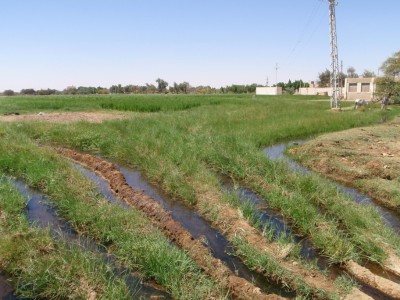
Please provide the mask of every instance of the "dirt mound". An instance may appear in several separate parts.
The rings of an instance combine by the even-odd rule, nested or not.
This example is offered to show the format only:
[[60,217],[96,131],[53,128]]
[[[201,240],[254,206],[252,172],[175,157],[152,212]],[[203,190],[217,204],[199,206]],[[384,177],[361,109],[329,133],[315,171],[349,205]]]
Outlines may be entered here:
[[122,119],[127,118],[128,114],[127,113],[111,112],[52,112],[46,113],[40,112],[36,114],[21,114],[17,113],[7,114],[0,117],[0,122],[20,122],[37,121],[41,121],[59,123],[68,123],[72,122],[85,121],[93,123],[100,123],[105,120],[118,119]]
[[129,205],[144,212],[154,225],[158,227],[171,240],[184,249],[188,251],[189,254],[204,271],[217,281],[225,286],[235,298],[242,299],[284,299],[276,294],[268,295],[264,294],[256,287],[244,279],[234,275],[222,261],[213,257],[208,249],[199,241],[194,239],[188,231],[179,223],[172,218],[170,214],[163,209],[155,200],[142,192],[134,189],[126,183],[125,178],[115,165],[88,154],[82,154],[68,149],[56,148],[57,152],[76,161],[91,170],[95,172],[109,182],[112,191]]
[[334,180],[356,188],[367,194],[386,207],[396,210],[400,208],[400,158],[400,141],[400,118],[397,118],[395,121],[370,127],[360,128],[356,128],[335,133],[325,134],[310,141],[289,151],[292,155],[300,159],[302,164],[314,171]]

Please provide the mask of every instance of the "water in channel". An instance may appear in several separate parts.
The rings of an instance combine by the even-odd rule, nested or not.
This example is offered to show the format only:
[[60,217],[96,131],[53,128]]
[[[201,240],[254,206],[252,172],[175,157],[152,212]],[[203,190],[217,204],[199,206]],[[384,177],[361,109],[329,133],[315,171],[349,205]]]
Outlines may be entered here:
[[[254,210],[256,219],[257,218],[260,225],[259,230],[264,230],[265,229],[272,232],[272,238],[276,239],[282,236],[286,238],[293,238],[293,241],[301,246],[300,254],[304,259],[311,260],[318,258],[318,253],[313,248],[311,241],[303,237],[298,235],[290,229],[290,226],[283,216],[266,206],[264,205],[267,203],[251,190],[243,187],[234,188],[229,179],[223,178],[223,184],[224,188],[229,191],[234,193],[238,196],[242,203],[247,203],[251,204]],[[320,259],[318,262],[320,268],[325,268],[326,264],[324,260]]]
[[[336,182],[332,182],[338,189],[338,190],[351,197],[352,200],[360,204],[365,205],[369,205],[375,208],[389,227],[391,227],[396,234],[400,234],[400,214],[394,211],[384,207],[376,203],[372,198],[367,195],[361,193],[353,188],[347,187]],[[290,146],[303,144],[305,142],[301,140],[292,142],[278,144],[264,149],[263,152],[267,157],[273,160],[281,160],[287,163],[288,167],[294,172],[298,172],[306,175],[313,173],[307,169],[291,159],[284,154],[285,150]]]
[[[293,297],[294,294],[286,291],[270,282],[262,275],[247,268],[239,258],[234,254],[234,250],[224,236],[214,229],[201,217],[190,208],[179,201],[174,201],[166,195],[158,188],[150,184],[142,177],[141,173],[133,169],[117,165],[129,185],[134,188],[140,190],[157,201],[163,208],[171,214],[173,218],[181,224],[185,229],[189,231],[194,238],[203,240],[214,256],[224,262],[236,274],[253,283],[264,291],[277,294],[288,297]],[[98,191],[102,193],[105,189],[109,191],[109,187],[107,183],[93,172],[81,167],[79,167],[83,174],[98,185]],[[119,201],[121,205],[125,205],[112,194],[108,194],[107,198],[111,201]]]
[[[71,227],[69,223],[57,216],[57,211],[51,204],[46,196],[35,190],[29,187],[20,180],[14,179],[12,181],[18,190],[27,200],[27,205],[25,209],[25,213],[28,218],[30,223],[41,228],[49,228],[51,235],[55,240],[62,238],[70,245],[74,244],[86,250],[100,254],[104,262],[111,265],[114,273],[116,277],[124,276],[131,295],[143,299],[149,299],[153,298],[162,299],[172,299],[167,293],[154,287],[150,284],[144,282],[140,277],[133,274],[126,269],[121,267],[117,267],[114,257],[108,253],[106,248],[98,244],[90,238],[80,235]],[[21,299],[14,295],[14,290],[6,281],[6,276],[0,273],[0,300]],[[110,191],[105,197],[113,197]],[[3,286],[7,293],[2,295]]]

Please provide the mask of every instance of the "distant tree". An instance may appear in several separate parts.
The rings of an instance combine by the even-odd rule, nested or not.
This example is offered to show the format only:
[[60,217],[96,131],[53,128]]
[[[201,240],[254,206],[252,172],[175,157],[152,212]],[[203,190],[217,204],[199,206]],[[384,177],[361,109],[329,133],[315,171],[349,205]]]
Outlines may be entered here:
[[98,90],[94,87],[85,87],[81,86],[77,88],[76,94],[86,95],[91,94],[96,94],[96,90]]
[[77,91],[77,90],[75,86],[68,86],[63,90],[63,94],[71,95],[75,95]]
[[36,91],[33,89],[22,89],[20,92],[20,94],[25,95],[35,95]]
[[159,93],[163,93],[167,90],[168,84],[169,83],[164,80],[160,78],[159,78],[156,80],[157,84],[157,90]]
[[190,84],[188,82],[185,82],[181,83],[177,86],[179,86],[179,89],[182,93],[187,94],[190,88]]
[[385,77],[381,77],[377,78],[376,83],[376,95],[380,97],[391,94],[392,96],[398,100],[400,95],[400,82],[398,79],[394,78],[391,76],[383,76]]
[[[317,83],[319,87],[330,87],[331,85],[331,70],[330,72],[327,68],[324,72],[320,73],[319,72]],[[340,72],[338,76],[339,78],[339,86],[343,87],[344,86],[345,78],[348,76],[342,72]]]
[[101,87],[100,86],[96,88],[96,94],[109,94],[109,90],[107,88]]
[[353,67],[349,67],[347,70],[347,74],[348,78],[358,78],[359,76],[356,72],[355,68]]
[[35,92],[37,93],[35,94],[44,96],[47,95],[53,95],[57,93],[58,91],[54,89],[41,89]]
[[365,70],[364,71],[362,75],[363,78],[367,78],[376,77],[375,73],[373,71]]
[[173,87],[174,92],[178,94],[180,91],[179,83],[178,85],[175,81]]
[[386,77],[387,76],[400,77],[400,51],[394,53],[393,56],[385,60],[380,68],[384,73]]
[[119,94],[124,93],[124,89],[121,84],[117,84],[119,85],[112,85],[109,90],[111,92],[109,93],[115,94]]
[[329,87],[331,84],[330,80],[331,76],[331,73],[327,68],[324,72],[320,73],[319,72],[318,78],[319,78],[317,83],[319,87]]
[[15,94],[16,93],[12,90],[8,89],[9,90],[5,90],[3,93],[4,96],[14,96]]
[[146,84],[146,89],[147,93],[151,94],[155,94],[157,90],[157,87],[156,89],[155,85],[147,83]]

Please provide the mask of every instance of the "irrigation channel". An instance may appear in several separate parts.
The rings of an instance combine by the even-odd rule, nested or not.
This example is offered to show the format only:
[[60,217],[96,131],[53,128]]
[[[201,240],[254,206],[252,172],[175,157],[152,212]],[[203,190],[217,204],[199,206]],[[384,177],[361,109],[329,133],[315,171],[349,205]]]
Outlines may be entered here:
[[[62,238],[70,245],[77,245],[83,249],[99,254],[106,263],[111,265],[116,276],[124,276],[128,287],[133,298],[148,299],[152,298],[163,299],[172,299],[167,293],[154,287],[149,283],[147,283],[124,268],[116,266],[114,257],[108,253],[106,248],[98,244],[93,240],[87,237],[80,235],[64,220],[58,217],[56,208],[51,203],[48,198],[39,192],[29,187],[21,181],[17,179],[12,180],[18,191],[27,199],[27,205],[25,209],[25,213],[28,218],[31,225],[42,228],[49,229],[52,236],[56,240]],[[6,274],[0,274],[0,300],[20,299],[14,293],[12,286],[8,284]],[[104,191],[106,198],[110,200],[117,201],[110,191]],[[2,293],[3,288],[6,292]]]
[[[344,186],[336,182],[331,181],[338,189],[340,191],[349,196],[356,202],[362,205],[368,205],[373,206],[377,210],[384,220],[388,226],[392,228],[394,232],[400,235],[400,214],[394,211],[384,207],[376,203],[372,198],[367,195],[363,194],[356,190],[356,189]],[[302,140],[278,144],[264,149],[263,152],[267,157],[273,160],[281,160],[287,163],[288,167],[294,172],[299,172],[305,174],[312,174],[312,172],[307,169],[291,159],[284,154],[285,150],[289,147],[295,145],[299,145],[305,142]]]
[[[266,277],[256,272],[251,270],[235,255],[235,251],[225,237],[215,229],[211,227],[209,223],[196,213],[189,207],[178,201],[174,201],[158,188],[147,182],[139,171],[127,167],[123,167],[114,163],[124,176],[128,185],[134,188],[141,191],[155,200],[167,211],[171,214],[172,218],[181,224],[194,238],[202,241],[203,245],[207,247],[215,258],[219,259],[226,264],[233,273],[251,282],[265,292],[272,293],[291,298],[295,296],[294,292],[289,292],[274,284],[268,281]],[[87,169],[77,164],[74,164],[83,174],[97,185],[101,193],[108,199],[118,202],[122,206],[127,207],[126,203],[118,199],[111,191],[108,183],[94,172]]]
[[[223,178],[222,182],[225,189],[238,195],[242,203],[247,203],[251,205],[259,224],[259,229],[262,230],[272,231],[272,238],[276,239],[282,236],[286,238],[293,238],[293,241],[301,246],[300,254],[303,259],[311,261],[312,260],[317,259],[318,263],[318,267],[322,270],[328,267],[327,258],[319,256],[318,252],[313,247],[312,242],[308,239],[298,235],[292,231],[285,217],[267,206],[267,202],[260,198],[256,193],[249,189],[241,186],[237,187],[233,185],[229,178]],[[337,277],[339,269],[333,270],[331,268],[332,277]]]
[[[323,179],[333,184],[337,189],[350,197],[353,201],[362,205],[369,205],[375,208],[388,226],[391,227],[396,234],[400,234],[400,215],[396,212],[389,209],[378,204],[369,196],[361,193],[356,189],[344,186],[338,183],[327,179]],[[291,171],[306,175],[314,173],[288,157],[285,154],[286,149],[291,146],[304,144],[305,140],[298,140],[274,145],[263,149],[263,153],[271,160],[280,160],[286,163]],[[274,212],[268,208],[266,212],[260,212],[261,219],[271,223],[280,233],[290,234],[290,231],[286,227],[284,221],[280,218],[274,217]],[[318,258],[318,265],[321,269],[326,265],[323,259],[321,264],[320,262],[321,258],[317,254],[312,248],[312,243],[303,243],[303,239],[296,238],[296,234],[294,240],[296,242],[300,242],[302,247],[301,255],[305,258]],[[400,282],[400,277],[385,271],[379,266],[371,263],[369,263],[365,266],[374,274],[399,284]],[[247,199],[255,205],[265,204],[265,202],[259,199],[258,196],[249,190],[241,188],[239,191],[243,198]],[[362,289],[364,292],[376,299],[387,299],[387,297],[381,295],[378,291],[363,284]]]
[[[205,239],[197,239],[180,223],[174,219],[178,219],[192,230],[194,235],[200,235],[200,231],[196,231],[192,224],[197,224],[201,218],[192,212],[192,208],[187,208],[179,203],[168,201],[168,197],[163,197],[157,192],[158,201],[148,195],[146,189],[149,190],[150,185],[146,184],[138,172],[122,167],[125,177],[117,166],[98,157],[88,154],[84,154],[64,148],[55,148],[58,153],[80,164],[104,178],[114,193],[129,206],[140,210],[173,242],[180,247],[188,251],[189,255],[203,268],[206,273],[219,282],[224,284],[234,298],[253,299],[283,299],[276,294],[262,294],[256,286],[243,278],[236,275],[238,268],[234,268],[235,272],[231,271],[220,259],[215,257],[212,253],[221,253],[225,258],[226,250],[216,251],[219,246],[222,236],[218,235],[216,231],[211,230],[217,239],[212,243],[203,244]],[[399,295],[399,285],[394,282],[379,276],[374,275],[368,270],[353,262],[348,262],[347,270],[351,270],[351,274],[358,276],[361,282],[367,282],[372,288],[363,288],[364,294],[353,288],[349,299],[356,297],[369,298],[365,293],[369,294],[376,299],[390,299],[382,295]],[[290,263],[292,272],[298,272],[302,274],[306,271]],[[312,273],[313,280],[306,279],[309,285],[314,286],[316,273]],[[137,187],[133,188],[126,180],[125,175],[131,183]],[[210,248],[213,243],[217,248]],[[282,264],[288,264],[281,259]],[[250,227],[244,231],[251,231]],[[208,231],[203,229],[202,234]],[[164,206],[172,211],[167,211]],[[277,290],[283,295],[282,290]],[[175,212],[175,218],[171,214]],[[242,222],[240,226],[246,226]],[[204,225],[209,227],[205,221]]]

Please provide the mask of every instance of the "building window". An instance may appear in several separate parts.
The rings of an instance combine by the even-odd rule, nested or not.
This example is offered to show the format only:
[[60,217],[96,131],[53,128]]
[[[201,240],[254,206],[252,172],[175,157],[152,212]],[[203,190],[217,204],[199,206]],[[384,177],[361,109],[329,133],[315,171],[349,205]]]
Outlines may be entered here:
[[370,92],[370,83],[362,83],[361,86],[361,92]]
[[357,92],[357,83],[349,83],[348,92]]

